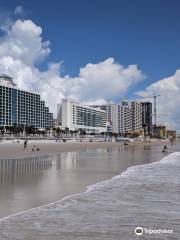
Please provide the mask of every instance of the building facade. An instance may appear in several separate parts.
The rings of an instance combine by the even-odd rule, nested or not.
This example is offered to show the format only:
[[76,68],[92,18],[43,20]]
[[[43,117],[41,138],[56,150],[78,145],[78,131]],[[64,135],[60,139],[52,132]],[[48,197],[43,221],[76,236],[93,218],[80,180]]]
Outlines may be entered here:
[[132,121],[132,131],[138,131],[142,129],[142,106],[140,102],[136,101],[131,101],[131,105]]
[[91,105],[91,107],[96,108],[98,108],[102,110],[106,111],[107,115],[107,122],[109,122],[109,124],[112,120],[112,106],[116,104],[112,104],[108,103],[109,104],[97,105]]
[[65,99],[63,99],[61,104],[58,104],[58,121],[64,131],[67,128],[72,131],[75,131],[81,129],[86,131],[86,133],[97,133],[106,132],[106,122],[107,116],[106,111],[88,106],[83,104],[77,103],[73,101]]
[[131,131],[132,129],[132,120],[131,109],[129,105],[127,104],[116,104],[112,105],[112,128],[114,133],[118,133],[123,134]]
[[53,122],[53,114],[49,112],[49,108],[45,106],[45,102],[40,99],[40,95],[32,92],[22,90],[17,88],[14,83],[12,78],[6,75],[1,74],[0,77],[0,126],[11,126],[15,125],[20,126],[32,126],[36,128],[52,128]]
[[153,137],[160,138],[166,138],[166,126],[159,125],[157,126],[158,125],[153,125]]
[[142,126],[144,130],[144,135],[147,136],[152,136],[153,125],[152,122],[152,103],[150,102],[143,102],[141,103],[142,105]]
[[122,102],[118,104],[94,105],[91,107],[102,109],[106,111],[107,113],[107,122],[111,123],[112,127],[112,132],[117,133],[123,134],[128,132],[129,133],[138,131],[137,132],[141,133],[142,129],[142,106],[140,102],[136,101],[122,101]]
[[167,138],[174,139],[176,139],[176,130],[167,130],[166,133]]

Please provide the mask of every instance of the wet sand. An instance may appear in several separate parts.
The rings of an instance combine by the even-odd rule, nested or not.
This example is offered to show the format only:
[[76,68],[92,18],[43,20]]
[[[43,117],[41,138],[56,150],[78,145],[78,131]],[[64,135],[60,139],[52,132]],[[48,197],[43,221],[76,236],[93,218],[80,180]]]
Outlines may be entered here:
[[[24,151],[23,148],[23,142],[21,143],[8,143],[0,144],[0,157],[3,158],[10,158],[14,157],[15,158],[19,158],[31,156],[38,156],[42,154],[57,153],[61,152],[74,151],[80,151],[86,149],[104,148],[111,147],[116,147],[121,146],[124,144],[120,142],[112,142],[114,143],[108,142],[81,142],[83,143],[75,142],[57,143],[53,141],[51,141],[44,143],[40,141],[36,144],[30,141],[28,141],[27,147]],[[155,140],[150,143],[142,142],[132,142],[127,144],[130,146],[136,146],[157,145],[162,145],[170,143],[166,141]],[[34,145],[38,145],[39,149],[40,147],[40,152],[34,152],[33,153],[32,148]]]
[[[1,157],[0,162],[0,218],[53,202],[60,200],[65,197],[85,191],[87,186],[105,180],[109,179],[119,174],[127,169],[128,167],[139,164],[144,164],[160,160],[164,155],[161,151],[162,147],[161,144],[131,144],[128,146],[123,146],[122,144],[106,143],[107,144],[96,143],[88,144],[88,149],[86,144],[69,144],[63,144],[51,146],[51,152],[53,148],[57,151],[63,146],[63,152],[59,153],[49,154],[46,144],[42,144],[43,152],[36,153],[36,156],[31,156],[31,151],[27,150],[26,154],[29,153],[29,156],[17,158],[20,152],[20,146],[16,146],[14,145],[9,154],[16,153],[13,157]],[[176,150],[180,146],[174,145],[168,147],[171,148],[171,152]],[[76,151],[72,151],[74,147]],[[64,152],[66,148],[68,152]],[[17,150],[19,147],[19,153]]]

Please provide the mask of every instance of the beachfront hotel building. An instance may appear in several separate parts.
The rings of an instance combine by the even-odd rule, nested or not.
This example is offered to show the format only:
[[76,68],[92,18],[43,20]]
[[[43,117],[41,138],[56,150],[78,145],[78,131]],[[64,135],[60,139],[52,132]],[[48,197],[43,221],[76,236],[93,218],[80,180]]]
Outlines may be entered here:
[[121,103],[117,104],[115,104],[93,105],[92,107],[106,110],[107,114],[107,122],[110,122],[112,125],[112,132],[117,133],[123,134],[142,130],[142,107],[140,102],[136,101],[122,101]]
[[129,105],[123,105],[122,103],[120,104],[116,104],[112,105],[112,129],[114,133],[119,133],[123,134],[132,130],[132,124],[131,109]]
[[110,123],[111,127],[111,132],[116,133],[122,133],[122,134],[128,131],[131,131],[132,129],[132,122],[131,109],[129,103],[122,102],[124,103],[116,104],[98,105],[93,105],[92,107],[106,110],[107,114],[107,122]]
[[142,126],[144,130],[144,135],[147,136],[152,136],[153,132],[152,116],[152,103],[150,102],[143,102],[141,103],[142,105]]
[[107,115],[107,122],[111,122],[112,120],[112,106],[116,104],[107,103],[109,104],[95,105],[91,105],[91,107],[96,108],[98,108],[102,110],[106,111]]
[[131,101],[131,106],[132,122],[132,131],[138,131],[142,130],[142,107],[141,102],[135,101]]
[[52,128],[53,122],[53,114],[49,112],[49,108],[45,106],[45,102],[41,100],[40,95],[35,93],[17,88],[14,82],[12,77],[2,74],[0,76],[0,126],[32,126],[36,128]]
[[88,105],[83,104],[75,102],[71,100],[66,99],[62,99],[62,101],[60,105],[59,103],[57,107],[58,113],[58,121],[61,126],[62,130],[68,129],[71,131],[76,131],[81,129],[85,131],[87,133],[97,133],[106,132],[106,127],[107,115],[105,110],[103,110],[96,108],[91,107]]
[[108,103],[110,104],[96,105],[91,105],[91,107],[103,110],[106,112],[106,122],[107,120],[106,125],[106,126],[107,130],[106,128],[107,133],[111,133],[113,132],[112,121],[112,106],[115,104],[112,104]]

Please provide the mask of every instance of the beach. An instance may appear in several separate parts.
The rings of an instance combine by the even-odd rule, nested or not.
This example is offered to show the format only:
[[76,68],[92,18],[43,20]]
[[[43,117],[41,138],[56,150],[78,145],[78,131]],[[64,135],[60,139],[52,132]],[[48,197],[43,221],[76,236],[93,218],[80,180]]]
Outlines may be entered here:
[[[71,151],[80,151],[86,149],[94,149],[99,148],[116,147],[121,146],[124,144],[121,142],[70,142],[55,142],[55,140],[39,141],[28,141],[26,150],[23,150],[23,145],[24,141],[22,140],[21,139],[20,143],[12,143],[12,141],[7,141],[3,143],[0,143],[0,154],[1,158],[10,158],[14,157],[14,158],[30,156],[37,156],[43,154],[55,153]],[[163,145],[171,143],[168,141],[157,140],[153,140],[151,143],[143,142],[131,142],[127,144],[130,146],[140,146],[159,145]],[[32,148],[36,144],[40,149],[39,153],[38,151],[34,152],[33,153]]]
[[3,217],[20,212],[59,200],[65,197],[85,191],[88,186],[111,178],[119,174],[124,171],[129,167],[140,164],[144,164],[160,160],[163,156],[161,152],[163,142],[149,143],[130,143],[127,147],[120,143],[49,143],[37,143],[40,148],[40,152],[32,152],[31,148],[35,143],[28,143],[27,149],[23,151],[23,143],[15,144],[10,143],[0,144],[1,157],[0,162],[0,217]]
[[[113,240],[126,239],[134,239],[134,229],[139,223],[145,227],[173,228],[177,231],[178,224],[178,216],[174,213],[179,208],[176,184],[179,165],[176,166],[178,155],[174,160],[168,159],[168,164],[162,164],[158,161],[172,153],[180,150],[179,144],[169,145],[168,143],[169,154],[163,154],[161,150],[164,143],[160,142],[159,144],[129,144],[127,147],[122,144],[106,143],[88,143],[88,147],[77,143],[78,148],[75,148],[74,144],[62,143],[63,151],[52,154],[47,151],[57,148],[55,146],[47,148],[46,144],[42,144],[43,153],[38,153],[17,159],[18,152],[15,146],[11,153],[16,149],[17,155],[13,158],[1,158],[0,177],[1,181],[0,188],[1,195],[0,196],[0,240],[13,239],[17,240],[22,239],[30,240],[39,239],[63,240],[70,239],[84,240],[97,239],[109,239]],[[147,239],[161,239],[157,236],[151,235]],[[174,226],[168,224],[166,219],[170,219]],[[66,151],[64,146],[72,150]],[[179,232],[175,232],[175,236],[179,236]],[[165,239],[172,239],[170,235]],[[72,151],[74,147],[77,151]],[[168,213],[164,210],[168,208]]]

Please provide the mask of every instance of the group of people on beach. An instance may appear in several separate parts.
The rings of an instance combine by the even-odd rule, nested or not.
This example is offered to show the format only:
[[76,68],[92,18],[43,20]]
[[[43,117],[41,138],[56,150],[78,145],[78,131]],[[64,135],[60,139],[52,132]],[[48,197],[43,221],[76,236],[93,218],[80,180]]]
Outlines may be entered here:
[[[32,148],[32,151],[40,151],[40,148],[38,146],[34,145]],[[162,153],[167,153],[168,152],[168,148],[165,144],[162,150]],[[28,140],[25,140],[24,142],[24,146],[23,150],[25,150],[27,148],[27,144]],[[129,145],[126,143],[124,143],[124,145]]]
[[[35,145],[32,147],[32,151],[40,151],[40,148],[37,146]],[[26,140],[25,139],[24,144],[23,150],[25,150],[27,148],[27,144],[28,140]]]

